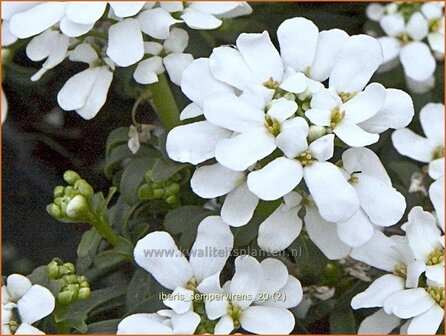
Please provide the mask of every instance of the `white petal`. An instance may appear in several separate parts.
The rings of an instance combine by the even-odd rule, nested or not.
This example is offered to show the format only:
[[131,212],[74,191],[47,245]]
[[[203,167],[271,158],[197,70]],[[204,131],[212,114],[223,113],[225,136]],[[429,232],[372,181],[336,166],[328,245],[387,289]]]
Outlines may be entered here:
[[230,284],[230,292],[233,297],[232,303],[241,307],[243,310],[251,304],[256,299],[263,277],[263,272],[259,262],[251,256],[246,255],[244,256],[240,256],[235,259],[235,273]]
[[285,308],[268,307],[258,306],[251,306],[244,310],[241,316],[240,321],[242,328],[249,332],[259,334],[289,334],[294,329],[295,321],[293,314]]
[[217,2],[207,1],[203,1],[201,2],[193,2],[192,1],[188,8],[193,8],[193,9],[201,12],[210,14],[219,15],[223,14],[232,10],[239,5],[238,4],[237,2]]
[[107,55],[118,65],[124,67],[134,64],[140,60],[141,60],[144,54],[144,44],[140,25],[137,19],[129,18],[112,25],[109,29],[109,38],[107,50]]
[[113,77],[113,73],[109,70],[107,66],[103,66],[95,69],[97,71],[97,75],[87,99],[82,107],[75,111],[83,118],[87,120],[91,119],[96,116],[96,115],[105,103],[107,98],[108,91],[112,81]]
[[7,291],[10,297],[10,300],[16,302],[22,297],[23,297],[28,290],[32,287],[32,284],[30,280],[26,277],[22,275],[18,274],[13,274],[7,277]]
[[215,157],[219,163],[233,170],[242,171],[248,168],[248,167],[272,153],[276,147],[275,142],[275,137],[264,128],[260,128],[248,132],[237,135],[234,137],[221,140],[217,145],[215,151]]
[[183,53],[187,46],[189,42],[189,38],[188,34],[185,30],[178,28],[172,28],[167,39],[164,41],[163,46],[166,51],[172,53]]
[[383,63],[380,68],[380,70],[382,70],[386,69],[386,67],[393,65],[395,61],[398,57],[402,46],[400,41],[396,38],[392,37],[381,37],[377,39],[379,41],[382,48],[383,54]]
[[173,330],[173,334],[182,334],[189,335],[193,334],[201,321],[200,316],[196,313],[190,311],[184,314],[174,314],[171,319]]
[[186,8],[181,16],[185,23],[191,28],[195,29],[208,30],[212,30],[218,28],[222,24],[222,20],[221,20],[210,14],[201,12],[190,8]]
[[445,108],[443,104],[429,103],[423,107],[420,112],[420,121],[424,132],[427,138],[440,145],[444,144],[445,132],[444,127],[443,127],[445,119]]
[[[417,261],[410,262],[407,266],[406,284],[406,288],[416,288],[418,287],[419,279],[420,275],[425,272],[426,268],[424,261],[416,260]],[[442,273],[443,274],[444,273],[444,269]]]
[[436,62],[430,51],[428,46],[426,44],[419,42],[412,42],[402,48],[400,56],[400,59],[403,66],[405,74],[412,79],[419,82],[422,82],[428,79],[434,73],[436,66]]
[[445,269],[444,263],[442,263],[432,266],[427,266],[426,269],[426,275],[427,279],[435,282],[440,284],[444,283],[444,279]]
[[430,46],[433,51],[439,53],[440,55],[444,54],[445,47],[444,34],[438,33],[429,33],[428,36],[428,41]]
[[354,186],[358,193],[362,209],[364,210],[373,223],[379,226],[390,226],[395,224],[400,220],[404,213],[406,208],[406,204],[404,196],[391,186],[385,182],[373,176],[368,175],[364,173],[354,174],[359,180]]
[[412,39],[419,41],[423,40],[428,34],[429,30],[429,25],[425,17],[419,12],[415,12],[410,18],[407,24],[407,32]]
[[215,327],[214,333],[217,335],[221,334],[222,335],[230,334],[233,330],[234,329],[234,325],[233,321],[231,317],[227,315],[225,315],[219,320]]
[[310,144],[308,148],[312,156],[321,162],[329,160],[333,155],[334,149],[334,135],[332,134],[328,134],[317,139]]
[[261,78],[257,78],[249,68],[239,51],[233,48],[227,46],[223,46],[214,49],[209,59],[212,73],[217,79],[241,90],[244,90],[257,84],[261,83]]
[[294,189],[298,185],[302,178],[302,165],[296,160],[290,159],[283,157],[274,160],[261,169],[256,171],[251,172],[248,176],[247,182],[249,189],[261,199],[264,200],[275,200],[285,195]]
[[103,14],[108,3],[99,1],[97,2],[91,1],[87,3],[69,2],[66,7],[66,11],[65,16],[71,21],[75,23],[82,24],[91,24],[96,22]]
[[[233,244],[233,236],[228,225],[222,221],[221,216],[209,216],[202,221],[199,225],[195,242],[192,246],[190,260],[189,260],[194,272],[194,276],[198,282],[216,273],[220,273],[224,266],[229,256],[229,252],[232,248]],[[206,254],[202,255],[210,245],[215,252],[210,255]]]
[[133,2],[127,1],[125,2],[110,2],[110,6],[111,6],[115,15],[122,18],[136,15],[143,7],[145,3],[146,2]]
[[28,1],[19,2],[17,1],[12,1],[10,2],[3,2],[1,5],[1,19],[4,20],[8,21],[16,14],[22,12],[24,12],[38,5],[39,3],[40,2]]
[[298,216],[299,207],[288,209],[282,204],[264,221],[259,226],[258,240],[257,241],[259,246],[264,250],[268,252],[277,252],[286,249],[300,234],[302,227],[302,221]]
[[330,222],[343,222],[348,220],[355,214],[359,207],[359,201],[357,197],[356,192],[352,186],[347,182],[338,168],[332,164],[327,162],[314,162],[309,166],[305,167],[304,172],[304,178],[310,192],[313,197],[321,215],[324,219]]
[[18,312],[20,316],[22,323],[32,324],[37,321],[47,316],[52,313],[55,307],[55,298],[48,289],[39,285],[33,285],[26,293],[17,303]]
[[163,286],[169,289],[173,290],[178,287],[186,287],[186,283],[193,277],[193,271],[191,266],[183,254],[179,250],[171,236],[165,232],[153,232],[140,239],[134,248],[134,257],[137,264],[153,275],[154,278]]
[[429,176],[435,180],[435,179],[439,179],[440,177],[444,176],[445,161],[444,157],[442,158],[436,159],[430,162],[429,165],[428,170]]
[[400,129],[393,132],[392,137],[392,142],[394,146],[400,154],[407,156],[418,161],[425,162],[429,162],[432,158],[432,154],[435,149],[435,145],[427,139],[416,134],[412,130],[406,129]]
[[203,111],[201,107],[198,104],[194,103],[190,103],[190,104],[186,106],[183,110],[180,115],[180,120],[184,120],[193,118],[203,115]]
[[280,88],[286,91],[299,94],[299,93],[303,93],[307,88],[307,79],[306,77],[303,73],[299,72],[288,77],[280,84]]
[[251,192],[248,188],[246,183],[243,183],[236,188],[227,195],[224,202],[221,210],[221,214],[223,221],[229,225],[234,227],[238,227],[242,226],[246,224],[250,221],[257,206],[259,202],[258,197]]
[[363,92],[361,92],[354,97],[343,105],[346,112],[345,119],[347,119],[351,122],[356,124],[366,120],[372,117],[379,112],[382,108],[384,104],[386,96],[386,90],[381,84],[377,83],[373,83],[368,85]]
[[385,15],[381,18],[380,23],[381,28],[383,29],[386,34],[387,35],[391,37],[395,37],[400,34],[405,32],[405,23],[404,18],[400,13],[396,13],[398,14]]
[[40,33],[54,25],[64,16],[66,4],[61,2],[45,2],[34,7],[26,11],[15,14],[9,22],[9,28],[12,34],[13,34],[19,38],[27,38]]
[[35,334],[42,335],[46,334],[44,332],[29,324],[25,323],[21,323],[18,328],[15,332],[14,334],[17,335],[26,335]]
[[[217,297],[211,301],[209,300],[205,301],[205,305],[206,313],[207,317],[211,320],[214,320],[225,315],[227,313],[228,309],[228,305],[229,303],[227,299],[223,296],[221,297]],[[216,294],[218,293],[213,292],[209,294]],[[229,332],[233,330],[231,328],[231,330]],[[233,326],[230,327],[233,328]]]
[[[178,314],[183,314],[187,312],[192,308],[192,303],[194,291],[186,289],[181,287],[177,287],[172,293],[173,297],[162,301],[166,306],[172,309]],[[183,298],[185,299],[178,299]]]
[[384,310],[389,314],[393,314],[401,318],[405,319],[413,317],[421,314],[429,310],[432,306],[436,304],[432,297],[427,292],[424,288],[418,288],[414,289],[409,289],[396,292],[390,295],[384,302]]
[[325,89],[321,89],[320,91],[316,92],[313,96],[311,100],[310,105],[312,109],[324,110],[331,111],[342,104],[342,102],[340,98],[333,90]]
[[292,308],[297,306],[302,301],[303,295],[302,286],[299,280],[292,276],[288,276],[288,280],[284,287],[281,288],[280,291],[284,296],[284,300],[278,300],[274,301],[274,299],[268,298],[268,300],[264,302],[256,303],[262,305],[279,307],[286,308]]
[[399,291],[404,290],[404,286],[405,282],[403,278],[396,276],[392,274],[387,274],[382,276],[377,279],[364,291],[354,296],[351,302],[352,309],[378,307],[382,307],[386,299],[393,293]]
[[330,110],[314,108],[310,109],[305,112],[305,116],[314,124],[320,126],[330,126],[331,120],[331,114],[332,114]]
[[378,134],[369,133],[364,130],[360,127],[356,125],[345,120],[343,120],[340,124],[336,125],[336,126],[333,132],[344,142],[348,145],[354,147],[361,147],[370,145],[375,143],[380,139]]
[[224,195],[236,188],[245,178],[245,174],[242,172],[235,172],[217,163],[216,164],[200,167],[194,173],[191,179],[191,186],[194,192],[199,196],[205,198],[212,198]]
[[94,25],[93,23],[89,24],[82,24],[76,23],[71,21],[65,17],[63,17],[60,22],[60,29],[62,33],[69,37],[77,37],[85,34],[90,31],[93,27]]
[[10,46],[11,45],[17,41],[19,39],[13,34],[12,34],[9,28],[9,22],[5,21],[4,20],[1,24],[1,45],[4,47]]
[[290,117],[296,112],[298,107],[296,102],[288,100],[289,99],[284,98],[280,98],[278,99],[273,101],[271,106],[267,112],[267,113],[272,119],[276,119],[277,121],[282,122],[289,118]]
[[279,149],[289,158],[294,158],[303,152],[308,148],[307,138],[309,129],[307,123],[302,117],[298,117],[285,121],[281,126],[281,132],[276,138],[276,144]]
[[163,59],[159,56],[153,56],[138,63],[138,64],[133,75],[134,80],[141,84],[149,84],[154,83],[158,81],[158,75],[164,72]]
[[73,110],[80,108],[85,104],[96,80],[98,73],[97,68],[91,69],[89,68],[77,74],[72,77],[67,81],[59,92],[57,97],[59,106],[66,111]]
[[357,247],[363,245],[373,237],[374,232],[374,228],[372,224],[367,216],[361,208],[350,219],[345,222],[341,222],[337,224],[337,232],[340,239],[348,245],[353,247]]
[[134,314],[125,318],[119,323],[117,333],[118,334],[172,334],[173,332],[171,328],[163,323],[163,321],[158,314]]
[[[228,85],[216,80],[210,72],[209,59],[201,58],[200,59],[194,60],[183,73],[183,77],[181,81],[181,88],[183,93],[190,99],[202,107],[204,99],[212,95],[216,95],[224,93],[234,92]],[[200,81],[196,79],[200,77]]]
[[436,249],[441,248],[439,239],[440,237],[440,232],[435,221],[435,217],[430,213],[425,211],[420,207],[419,206],[412,208],[408,216],[408,223],[406,227],[406,234],[409,245],[412,249],[417,259],[427,261],[429,254]]
[[90,44],[86,43],[81,43],[72,51],[70,52],[69,57],[70,61],[77,62],[83,62],[89,64],[93,63],[94,62],[98,59],[98,55],[94,49]]
[[167,138],[166,149],[171,159],[181,162],[189,162],[193,164],[197,164],[214,157],[215,149],[216,144],[223,139],[230,136],[230,132],[224,129],[214,125],[206,121],[203,121],[176,127],[171,131],[170,131]]
[[323,253],[328,258],[331,260],[336,260],[344,258],[350,254],[351,248],[339,239],[337,232],[337,226],[333,223],[329,223],[322,218],[315,207],[307,206],[304,220],[306,230],[310,238]]
[[175,19],[166,11],[162,8],[155,8],[146,10],[140,13],[137,18],[140,24],[141,30],[146,34],[154,38],[159,39],[167,39],[169,36],[170,26],[181,21]]
[[342,153],[342,160],[344,168],[351,174],[355,172],[360,172],[377,178],[389,185],[391,185],[391,181],[385,169],[378,156],[371,150],[367,148],[351,148]]
[[374,133],[381,133],[390,128],[394,129],[398,129],[408,126],[414,115],[414,108],[412,98],[404,91],[396,89],[386,89],[386,96],[384,104],[381,110],[371,118],[361,123],[360,127],[369,132]]
[[407,332],[409,334],[415,334],[432,335],[436,334],[438,329],[440,325],[444,319],[444,315],[445,313],[443,307],[442,309],[439,305],[435,305],[427,311],[411,319]]
[[374,235],[368,242],[361,246],[357,247],[352,250],[351,257],[362,262],[379,269],[390,272],[394,271],[396,265],[402,263],[402,258],[396,249],[394,248],[396,244],[392,239],[387,237],[380,230],[375,230]]
[[429,2],[427,3],[423,3],[422,8],[421,6],[421,11],[425,16],[429,20],[433,19],[437,19],[443,16],[443,12],[442,8],[445,6],[440,2]]
[[260,34],[248,34],[244,33],[239,36],[236,42],[237,47],[248,66],[262,81],[266,81],[271,77],[275,80],[281,81],[284,69],[283,68],[282,60],[278,52],[271,41],[269,35],[266,31]]
[[[227,12],[218,15],[220,19],[221,18],[233,18],[248,15],[252,13],[253,11],[252,7],[246,2],[238,1],[234,3],[238,4],[235,8]],[[203,3],[201,2],[195,2],[198,3]],[[212,3],[215,4],[215,2]]]
[[[179,1],[161,1],[163,2],[159,2],[160,7],[171,13],[182,11],[184,10],[183,2]],[[153,2],[154,4],[157,2]],[[151,8],[154,6],[150,7]]]
[[343,46],[349,37],[347,33],[342,30],[336,29],[331,29],[331,30],[319,32],[319,35],[315,58],[311,66],[310,76],[311,78],[321,82],[325,81],[330,75],[336,63],[337,57]]
[[286,266],[282,262],[277,259],[272,258],[268,258],[263,260],[260,264],[262,268],[264,277],[261,285],[259,291],[261,293],[274,293],[278,291],[287,284],[288,280],[288,271]]
[[163,63],[167,71],[172,82],[180,87],[183,74],[186,68],[191,64],[193,60],[193,56],[190,54],[178,54],[174,53],[166,56],[163,60]]
[[401,321],[397,316],[391,315],[385,313],[384,309],[380,309],[373,314],[364,319],[361,323],[358,330],[358,334],[369,334],[373,335],[382,334],[388,334],[394,329],[400,325]]
[[335,89],[338,93],[343,92],[358,92],[362,90],[382,62],[383,58],[381,46],[377,40],[369,36],[363,35],[355,35],[348,39],[339,53],[338,60],[335,65],[329,79],[329,87]]
[[252,131],[259,128],[259,127],[264,129],[265,115],[263,110],[247,103],[240,98],[233,94],[221,94],[220,95],[211,97],[205,100],[203,109],[206,119],[211,123],[236,132],[245,132]]
[[385,12],[385,7],[382,5],[378,3],[372,3],[367,6],[366,11],[367,17],[371,20],[376,22],[379,21],[384,14]]
[[445,193],[444,188],[444,179],[443,177],[432,183],[429,189],[429,196],[434,206],[436,213],[437,218],[443,231],[445,231],[445,227],[444,218],[445,217],[444,206]]
[[305,72],[312,64],[316,54],[316,48],[318,43],[319,31],[316,25],[311,21],[300,17],[286,20],[280,25],[277,31],[277,36],[279,41],[281,53],[285,66],[289,66],[295,70]]

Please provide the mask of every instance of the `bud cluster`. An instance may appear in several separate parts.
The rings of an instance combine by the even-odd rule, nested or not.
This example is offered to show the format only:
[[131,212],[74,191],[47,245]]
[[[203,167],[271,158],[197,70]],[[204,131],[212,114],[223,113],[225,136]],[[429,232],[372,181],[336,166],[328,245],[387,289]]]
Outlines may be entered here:
[[94,194],[94,190],[90,184],[79,176],[80,175],[73,171],[66,171],[63,176],[64,180],[68,183],[68,186],[57,186],[54,190],[54,201],[47,206],[47,211],[50,215],[59,220],[78,221],[82,221],[88,219],[89,209],[89,201]]
[[138,195],[140,199],[162,199],[168,204],[174,206],[178,204],[179,200],[180,185],[183,178],[181,174],[177,173],[172,176],[164,182],[153,182],[153,172],[150,170],[146,172],[144,179],[145,183],[141,185],[138,191]]
[[90,287],[86,277],[77,275],[76,274],[75,266],[71,263],[64,263],[59,259],[55,259],[47,265],[47,274],[49,279],[55,280],[59,280],[61,284],[61,288],[57,297],[58,301],[64,305],[70,304],[78,300],[83,300],[90,297]]

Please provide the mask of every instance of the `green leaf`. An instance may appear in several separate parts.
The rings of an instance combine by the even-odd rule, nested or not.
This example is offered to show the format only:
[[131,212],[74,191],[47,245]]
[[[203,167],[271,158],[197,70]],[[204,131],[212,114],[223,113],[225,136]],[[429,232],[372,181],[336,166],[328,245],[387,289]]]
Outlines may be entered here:
[[122,160],[129,158],[132,154],[127,145],[128,144],[123,144],[119,145],[112,149],[109,155],[107,155],[106,160],[104,171],[106,177],[111,179],[116,172],[122,168]]
[[158,183],[163,182],[167,180],[188,165],[184,164],[179,164],[174,162],[170,160],[168,160],[170,161],[160,158],[155,161],[155,162],[152,169],[152,174],[153,172],[152,178],[153,182]]
[[138,193],[138,189],[141,184],[144,180],[144,176],[147,170],[150,170],[153,166],[157,153],[156,151],[152,150],[150,156],[133,159],[128,165],[125,169],[122,176],[120,185],[120,189],[121,195],[128,205],[132,205],[136,204],[139,200]]
[[92,249],[94,249],[102,238],[95,228],[92,228],[84,233],[79,244],[77,249],[77,253],[78,257],[83,257],[87,256]]
[[37,284],[45,287],[50,290],[50,291],[55,297],[60,292],[61,286],[60,281],[56,280],[50,280],[47,275],[47,268],[46,264],[41,266],[37,267],[28,277],[32,284]]
[[110,156],[111,153],[113,149],[114,149],[118,146],[123,144],[127,144],[127,143],[129,139],[128,132],[129,134],[129,128],[127,127],[121,127],[114,130],[108,135],[106,143],[106,156]]
[[[163,291],[163,287],[147,272],[141,269],[137,269],[134,274],[127,288],[126,305],[128,311],[150,298],[154,295],[158,295],[159,292]],[[157,297],[154,301],[160,301]],[[152,312],[150,311],[144,311],[147,312]]]
[[113,267],[126,261],[127,259],[126,257],[120,254],[113,250],[107,250],[109,251],[104,251],[95,256],[94,261],[94,265],[99,268],[101,269],[106,268]]
[[123,237],[119,236],[117,245],[113,248],[113,251],[119,255],[124,257],[125,259],[129,261],[133,260],[133,253],[134,247],[132,243],[128,240]]
[[340,307],[338,304],[333,311],[330,316],[330,334],[356,334],[357,330],[355,317],[351,308],[348,306]]
[[88,334],[116,334],[118,325],[122,320],[123,319],[111,319],[113,320],[108,320],[92,323],[87,325],[88,329]]

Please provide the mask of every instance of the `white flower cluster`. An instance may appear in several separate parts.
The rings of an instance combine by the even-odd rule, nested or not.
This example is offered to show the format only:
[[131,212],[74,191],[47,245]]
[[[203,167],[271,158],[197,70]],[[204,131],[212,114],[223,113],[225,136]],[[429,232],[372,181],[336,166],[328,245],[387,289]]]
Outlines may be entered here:
[[18,274],[13,274],[7,277],[6,285],[2,286],[2,334],[5,335],[15,334],[19,335],[28,334],[45,334],[31,324],[35,323],[52,313],[55,307],[55,298],[48,289],[39,285],[32,285],[31,281],[26,277]]
[[367,12],[368,18],[378,23],[387,36],[378,38],[383,49],[384,59],[383,70],[388,69],[401,62],[410,87],[416,90],[424,90],[433,86],[433,75],[436,68],[436,59],[444,60],[444,2],[433,1],[431,2],[394,2],[386,5],[374,4],[369,5]]
[[[118,326],[118,334],[192,334],[196,331],[200,334],[210,333],[217,334],[228,334],[241,327],[247,331],[259,334],[269,334],[273,333],[288,334],[293,330],[295,322],[293,314],[287,309],[298,305],[303,295],[300,282],[288,273],[287,267],[279,260],[271,258],[264,259],[261,263],[251,256],[240,256],[235,259],[235,272],[231,280],[220,286],[220,275],[233,247],[233,236],[228,225],[223,222],[220,216],[211,216],[204,219],[198,227],[197,236],[188,261],[176,245],[172,237],[167,232],[152,232],[138,242],[134,251],[135,262],[148,272],[164,287],[173,291],[163,302],[168,308],[152,314],[134,314],[124,319]],[[281,297],[275,297],[278,292]]]
[[[406,206],[404,197],[392,187],[390,179],[376,154],[363,147],[378,142],[379,134],[391,128],[398,129],[409,124],[414,113],[412,101],[409,95],[400,90],[384,88],[381,84],[368,82],[383,60],[382,50],[378,40],[366,35],[348,36],[346,32],[336,29],[321,32],[309,19],[294,18],[283,21],[277,32],[280,48],[280,53],[272,43],[267,32],[259,34],[240,34],[235,47],[223,46],[215,49],[210,57],[194,60],[185,71],[181,83],[182,90],[193,102],[182,111],[182,119],[204,115],[205,119],[174,128],[167,136],[167,153],[176,161],[201,164],[192,177],[191,186],[195,193],[204,198],[213,198],[226,195],[221,211],[221,217],[228,225],[238,227],[249,223],[260,200],[269,201],[283,198],[283,203],[259,228],[258,245],[267,252],[280,251],[288,247],[300,233],[302,226],[298,213],[303,206],[306,210],[305,223],[310,237],[329,258],[339,259],[348,255],[350,249],[366,243],[378,228],[394,225],[401,219]],[[341,148],[354,147],[344,151],[341,158],[334,158],[335,144]],[[215,158],[216,163],[207,161]]]
[[11,45],[18,39],[32,38],[26,49],[27,56],[34,61],[44,61],[41,69],[31,78],[38,81],[44,73],[58,65],[67,58],[74,62],[82,62],[88,64],[88,68],[70,78],[58,94],[58,102],[61,108],[68,111],[74,110],[85,119],[92,119],[105,103],[115,67],[126,67],[137,64],[133,79],[142,84],[150,84],[158,81],[157,75],[167,71],[173,83],[179,84],[184,69],[193,59],[192,55],[185,53],[189,37],[185,30],[172,26],[183,23],[194,29],[216,29],[222,24],[222,19],[246,15],[253,11],[246,2],[227,2],[221,3],[199,2],[184,3],[176,2],[98,2],[2,2],[2,48]]

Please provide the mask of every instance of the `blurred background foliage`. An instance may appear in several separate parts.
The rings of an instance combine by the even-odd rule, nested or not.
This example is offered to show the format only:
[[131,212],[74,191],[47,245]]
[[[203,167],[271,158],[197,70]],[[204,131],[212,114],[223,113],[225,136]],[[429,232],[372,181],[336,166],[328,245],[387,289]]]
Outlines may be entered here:
[[[48,73],[38,82],[31,82],[29,78],[40,66],[28,60],[25,54],[26,39],[15,46],[12,61],[3,67],[3,87],[9,102],[8,119],[2,127],[2,230],[3,274],[18,273],[29,274],[36,266],[48,263],[55,255],[65,260],[75,260],[77,246],[83,233],[90,226],[75,224],[64,224],[56,221],[46,213],[45,208],[52,200],[53,188],[62,182],[61,176],[65,170],[74,169],[98,191],[107,191],[110,184],[104,174],[106,138],[113,129],[131,124],[131,110],[133,105],[132,88],[138,85],[131,78],[134,68],[118,69],[106,104],[93,120],[85,121],[74,112],[62,112],[57,104],[56,95],[68,78],[86,67],[82,63],[65,62]],[[209,56],[213,47],[225,44],[233,44],[240,32],[258,32],[268,30],[274,42],[276,29],[285,19],[297,16],[305,17],[313,21],[321,30],[339,28],[351,34],[364,33],[367,22],[365,11],[368,2],[291,2],[277,3],[252,3],[254,11],[251,16],[226,21],[219,30],[202,32],[188,30],[191,40],[187,50],[196,58]],[[358,323],[350,310],[345,310],[352,295],[362,288],[346,288],[341,300],[337,297],[312,308],[310,316],[305,322],[298,321],[295,333],[325,333],[329,331],[327,312],[334,311],[337,315],[331,314],[331,332],[354,333]],[[427,198],[420,193],[407,193],[413,172],[421,172],[421,165],[398,154],[392,146],[389,131],[381,135],[380,141],[371,147],[381,158],[397,188],[407,197],[409,210],[415,204],[429,204]],[[417,113],[427,102],[443,102],[444,93],[444,64],[437,64],[435,89],[425,94],[413,95],[416,114],[410,127],[422,134]],[[401,65],[392,71],[375,75],[373,79],[385,86],[407,90]],[[128,289],[127,300],[137,304],[142,298],[131,296],[150,281],[152,287],[157,285],[143,274],[136,273]],[[314,268],[318,258],[324,258],[317,249],[311,250],[299,262],[305,271],[305,263]],[[154,116],[148,105],[139,109],[138,120],[143,123],[153,122]],[[180,109],[188,103],[178,87],[173,87]],[[322,275],[340,271],[324,261],[320,264],[326,268],[317,271]],[[296,246],[305,245],[305,237],[301,237]],[[104,332],[102,326],[93,326],[91,332],[96,328]],[[238,239],[244,239],[242,231]]]

